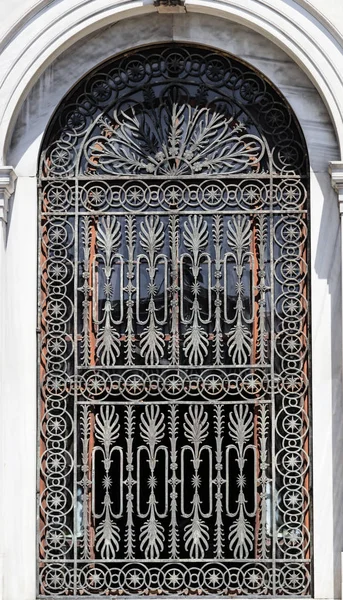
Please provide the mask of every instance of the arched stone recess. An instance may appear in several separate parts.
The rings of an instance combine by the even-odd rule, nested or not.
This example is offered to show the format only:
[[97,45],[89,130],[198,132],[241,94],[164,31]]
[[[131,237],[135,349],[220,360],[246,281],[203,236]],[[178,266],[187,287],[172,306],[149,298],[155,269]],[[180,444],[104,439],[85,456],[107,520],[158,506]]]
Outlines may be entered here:
[[[78,40],[114,22],[121,21],[128,17],[156,11],[152,3],[133,1],[126,2],[98,0],[91,2],[80,2],[71,8],[68,0],[62,2],[44,5],[40,11],[23,18],[3,40],[3,62],[5,68],[1,83],[3,90],[0,112],[0,155],[2,164],[6,164],[6,155],[16,117],[22,103],[34,83],[56,57]],[[342,49],[342,40],[337,32],[307,2],[276,0],[275,2],[252,0],[248,3],[244,0],[224,0],[220,2],[192,0],[187,0],[185,9],[191,13],[204,13],[208,15],[217,15],[229,20],[243,24],[252,29],[261,33],[287,52],[299,65],[316,86],[328,109],[336,130],[341,150],[343,146],[343,82],[342,75],[336,66],[340,61]]]
[[55,109],[69,89],[90,70],[103,61],[119,53],[151,43],[172,42],[180,43],[184,42],[201,43],[205,40],[207,46],[227,52],[244,60],[262,72],[283,94],[297,115],[309,148],[311,168],[314,172],[326,171],[329,161],[340,159],[334,130],[330,117],[318,93],[306,75],[293,60],[269,40],[250,28],[216,17],[210,17],[203,14],[190,13],[170,15],[155,14],[131,18],[102,29],[75,43],[71,50],[66,50],[44,71],[25,100],[17,118],[7,156],[7,162],[14,167],[17,175],[33,176],[36,172],[39,148],[42,136]]
[[[154,42],[199,43],[230,53],[257,68],[281,91],[292,107],[303,129],[309,150],[311,168],[312,326],[313,354],[314,576],[315,598],[340,598],[340,555],[343,537],[342,503],[343,491],[339,476],[343,454],[341,402],[341,317],[339,217],[336,198],[328,174],[328,162],[341,159],[340,149],[343,145],[343,78],[335,69],[341,49],[339,37],[309,9],[306,2],[238,0],[215,2],[188,1],[186,15],[158,15],[151,3],[96,0],[80,3],[71,9],[69,0],[47,6],[17,27],[12,38],[7,37],[3,55],[8,67],[3,76],[1,140],[3,164],[12,164],[18,175],[15,198],[9,212],[5,260],[0,250],[1,303],[3,339],[1,352],[3,379],[1,419],[5,466],[1,468],[2,489],[11,487],[22,492],[1,498],[1,509],[6,518],[2,524],[0,554],[4,555],[4,600],[32,600],[35,596],[35,564],[36,340],[36,174],[41,138],[58,103],[73,85],[96,65],[120,52]],[[16,575],[18,562],[23,565],[20,577]],[[18,440],[13,453],[13,430]]]

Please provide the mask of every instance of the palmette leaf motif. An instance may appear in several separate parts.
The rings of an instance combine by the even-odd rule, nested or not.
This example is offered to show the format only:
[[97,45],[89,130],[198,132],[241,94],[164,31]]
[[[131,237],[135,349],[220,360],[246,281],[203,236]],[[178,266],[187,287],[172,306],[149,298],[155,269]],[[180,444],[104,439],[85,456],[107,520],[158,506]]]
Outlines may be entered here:
[[96,167],[99,172],[118,173],[168,175],[194,174],[205,171],[209,173],[233,173],[259,171],[261,159],[266,151],[262,138],[246,132],[245,125],[207,107],[194,108],[189,104],[179,104],[174,102],[171,107],[162,102],[156,110],[158,123],[164,123],[163,128],[157,129],[149,111],[136,110],[133,105],[129,112],[114,113],[114,119],[112,123],[108,120],[103,120],[102,135],[95,136],[88,141],[86,152],[91,168]]
[[139,235],[142,248],[148,253],[148,264],[147,271],[150,279],[149,288],[149,295],[150,297],[148,310],[149,314],[149,324],[143,331],[140,337],[140,347],[146,363],[151,365],[158,364],[160,359],[164,353],[165,342],[163,333],[156,324],[156,309],[154,301],[155,291],[156,287],[155,283],[156,265],[156,252],[163,246],[165,237],[164,228],[163,224],[158,216],[149,214],[141,225]]
[[145,557],[151,559],[158,558],[164,547],[164,543],[165,537],[163,525],[157,521],[157,502],[154,489],[156,477],[155,476],[155,469],[157,461],[156,455],[157,451],[156,446],[163,438],[165,430],[164,415],[161,411],[159,405],[146,405],[144,414],[141,415],[140,424],[140,433],[142,438],[148,446],[148,451],[149,457],[148,462],[150,469],[150,477],[148,481],[148,485],[150,492],[148,503],[149,507],[149,517],[144,523],[141,528],[139,537],[141,550],[144,551]]
[[207,334],[204,328],[199,325],[196,318],[193,323],[187,330],[184,336],[184,340],[183,347],[185,355],[188,359],[190,365],[199,366],[203,364],[204,360],[208,353],[208,349],[209,343],[208,339]]
[[116,412],[114,406],[105,406],[100,406],[100,413],[96,415],[95,422],[95,432],[97,439],[103,443],[105,447],[107,454],[111,445],[115,442],[118,437],[120,428],[119,420],[119,416]]
[[251,239],[251,222],[248,216],[239,215],[228,221],[227,232],[227,238],[228,244],[234,251],[235,264],[234,269],[237,275],[237,281],[236,285],[237,295],[237,301],[235,307],[236,314],[235,318],[236,322],[227,335],[228,355],[232,357],[233,364],[241,365],[246,363],[252,351],[252,343],[251,334],[248,328],[244,323],[244,309],[243,296],[244,292],[243,277],[244,270],[247,264],[247,260]]
[[101,165],[101,170],[112,174],[120,172],[131,173],[140,172],[142,165],[143,152],[140,143],[135,142],[135,138],[138,138],[142,129],[133,109],[132,112],[132,117],[127,113],[121,113],[120,117],[124,122],[119,121],[116,114],[114,123],[108,118],[100,117],[99,124],[103,135],[94,137],[90,139],[86,147],[86,154],[88,157],[89,163],[88,167],[94,168],[94,161]]
[[247,405],[240,404],[238,405],[234,405],[233,412],[230,412],[229,421],[228,425],[230,434],[233,440],[237,442],[241,446],[249,440],[253,433],[254,424],[253,421],[253,413],[249,409]]
[[209,426],[208,419],[208,414],[204,411],[204,407],[201,405],[191,405],[188,411],[185,415],[184,419],[185,419],[184,427],[185,437],[191,442],[195,444],[199,444],[207,438]]
[[193,216],[189,216],[187,220],[184,224],[184,231],[183,235],[186,248],[193,252],[194,262],[196,265],[198,262],[200,250],[205,248],[207,244],[208,240],[208,227],[206,222],[201,215],[196,214]]
[[228,245],[236,250],[238,254],[244,249],[249,248],[251,237],[251,222],[247,216],[238,215],[237,217],[232,217],[232,219],[228,221],[227,234]]
[[106,264],[110,263],[111,256],[117,249],[120,243],[121,239],[121,235],[120,224],[115,216],[109,216],[109,215],[100,219],[97,231],[97,243],[98,247],[104,251],[106,256]]
[[192,482],[194,489],[193,497],[191,501],[192,508],[191,513],[191,523],[186,525],[183,536],[184,540],[185,548],[189,553],[190,557],[196,559],[204,557],[205,553],[209,546],[209,526],[200,518],[201,514],[201,499],[199,493],[200,481],[199,474],[199,470],[201,462],[201,444],[207,438],[209,429],[208,414],[204,409],[204,405],[196,405],[189,406],[188,412],[184,416],[184,422],[183,426],[186,439],[191,443],[192,461],[194,469],[194,474]]
[[140,348],[146,364],[154,365],[158,364],[161,357],[163,356],[165,343],[164,336],[163,332],[156,326],[154,322],[153,317],[151,317],[148,327],[144,328],[140,338]]
[[95,536],[96,542],[95,548],[97,552],[100,552],[101,558],[106,560],[110,559],[114,559],[116,554],[119,550],[120,544],[120,532],[119,528],[108,515],[108,511],[106,511],[106,516],[97,527]]
[[187,329],[184,335],[184,342],[183,346],[185,355],[188,359],[190,365],[198,366],[203,364],[204,360],[208,353],[209,340],[206,331],[200,324],[200,309],[198,297],[199,291],[199,283],[198,279],[200,274],[201,250],[207,246],[208,240],[208,228],[207,223],[201,215],[196,214],[193,216],[189,216],[187,220],[184,224],[183,238],[185,246],[190,252],[191,265],[190,267],[194,281],[193,284],[193,291],[194,297],[191,308],[191,324]]
[[104,326],[99,329],[96,340],[96,352],[100,361],[103,366],[110,366],[115,364],[117,359],[120,354],[120,336],[117,330],[110,324],[110,303],[107,301],[105,305],[105,312],[106,314]]
[[248,328],[241,323],[242,322],[237,322],[227,334],[227,339],[228,353],[232,358],[233,364],[242,365],[246,363],[248,358],[251,353],[251,334]]
[[142,438],[147,444],[153,445],[161,441],[163,437],[165,428],[164,419],[164,415],[162,414],[158,405],[147,405],[145,409],[145,413],[141,417],[140,429]]
[[105,293],[106,299],[104,309],[104,323],[97,334],[96,343],[96,348],[97,356],[103,366],[109,366],[115,364],[120,352],[120,334],[112,327],[111,320],[111,286],[110,281],[111,279],[113,258],[121,240],[121,233],[120,224],[115,216],[108,216],[100,218],[97,231],[97,243],[98,249],[104,251],[104,265],[103,269],[105,276]]
[[[244,472],[244,468],[246,461],[246,446],[254,432],[254,422],[253,413],[248,405],[236,404],[229,416],[228,428],[232,440],[236,442],[237,446],[237,456],[236,460],[239,471],[237,479],[238,491],[238,496],[237,500],[238,508],[237,512],[238,516],[234,522],[229,526],[229,547],[233,552],[235,558],[243,559],[248,557],[254,546],[254,528],[247,518],[246,506],[247,500],[244,492],[244,488],[246,484],[246,478]],[[255,453],[255,448],[250,445],[250,449]]]
[[185,549],[189,551],[190,557],[196,559],[200,559],[204,557],[206,551],[209,547],[209,527],[205,524],[203,520],[195,516],[192,520],[192,522],[185,527],[184,539],[185,543]]
[[150,518],[142,525],[139,538],[140,539],[141,549],[145,552],[145,557],[151,559],[158,558],[164,547],[164,542],[165,538],[163,526],[156,520],[154,511],[151,510]]
[[141,225],[139,235],[142,248],[151,255],[157,250],[158,250],[163,246],[164,238],[164,231],[163,224],[158,216],[150,215],[146,216],[144,221]]
[[105,473],[103,484],[105,488],[105,496],[102,503],[104,507],[104,519],[96,526],[95,533],[95,550],[100,553],[102,559],[114,559],[119,550],[120,542],[120,530],[111,517],[111,499],[109,489],[111,486],[111,479],[109,476],[109,472],[111,461],[110,456],[111,448],[119,435],[120,428],[119,417],[114,406],[100,406],[100,410],[95,419],[94,430],[96,438],[104,445],[104,457],[103,462]]
[[244,516],[241,508],[239,516],[229,528],[229,546],[230,550],[233,550],[234,558],[238,558],[240,559],[247,558],[253,548],[254,532],[254,528]]

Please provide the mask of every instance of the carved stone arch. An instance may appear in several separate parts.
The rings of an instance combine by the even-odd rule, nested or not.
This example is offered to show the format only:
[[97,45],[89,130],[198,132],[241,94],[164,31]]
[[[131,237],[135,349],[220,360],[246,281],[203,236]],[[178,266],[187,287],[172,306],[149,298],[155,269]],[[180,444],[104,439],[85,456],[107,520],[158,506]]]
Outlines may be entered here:
[[311,572],[308,326],[308,165],[306,145],[295,116],[279,92],[254,69],[231,56],[198,46],[170,44],[141,49],[103,64],[75,87],[57,110],[42,144],[39,185],[41,205],[40,219],[41,325],[40,506],[39,583],[41,596],[121,594],[285,596],[311,595]]

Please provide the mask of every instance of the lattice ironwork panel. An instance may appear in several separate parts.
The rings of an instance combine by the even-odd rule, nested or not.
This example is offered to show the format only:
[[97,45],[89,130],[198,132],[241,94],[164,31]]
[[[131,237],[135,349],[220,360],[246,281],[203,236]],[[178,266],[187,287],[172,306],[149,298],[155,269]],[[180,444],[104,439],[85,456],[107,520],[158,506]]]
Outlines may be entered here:
[[234,59],[196,47],[163,46],[141,51],[103,65],[69,95],[55,115],[43,146],[40,179],[40,394],[38,596],[127,595],[310,596],[311,590],[309,379],[308,340],[309,322],[307,154],[301,132],[286,102],[259,74]]

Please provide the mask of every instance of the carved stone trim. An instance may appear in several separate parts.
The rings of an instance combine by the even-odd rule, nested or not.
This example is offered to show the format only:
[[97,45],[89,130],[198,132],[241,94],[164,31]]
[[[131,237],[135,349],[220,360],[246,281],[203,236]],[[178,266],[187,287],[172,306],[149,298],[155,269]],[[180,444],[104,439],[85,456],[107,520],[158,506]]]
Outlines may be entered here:
[[333,161],[329,163],[329,172],[331,176],[331,180],[332,186],[336,192],[338,196],[339,209],[342,216],[343,212],[343,161]]
[[185,4],[185,0],[154,0],[154,5],[160,13],[185,13],[186,11]]
[[10,198],[14,191],[15,186],[15,182],[17,177],[14,170],[12,166],[4,166],[0,168],[0,219],[3,223],[7,223],[7,219],[9,207],[9,202]]

